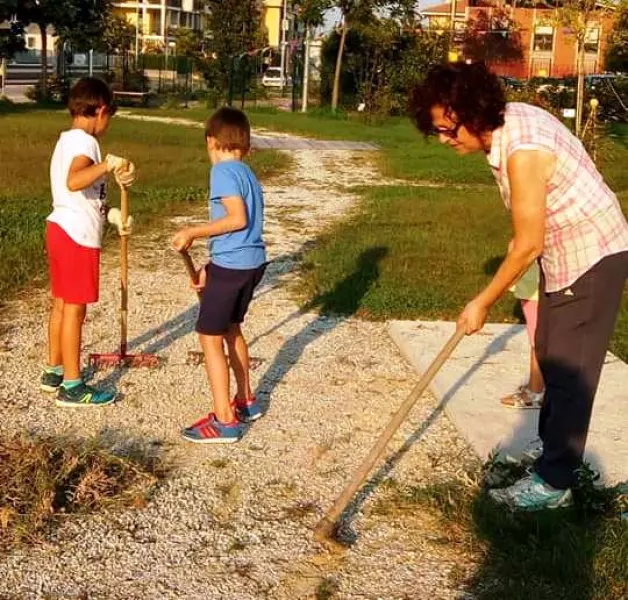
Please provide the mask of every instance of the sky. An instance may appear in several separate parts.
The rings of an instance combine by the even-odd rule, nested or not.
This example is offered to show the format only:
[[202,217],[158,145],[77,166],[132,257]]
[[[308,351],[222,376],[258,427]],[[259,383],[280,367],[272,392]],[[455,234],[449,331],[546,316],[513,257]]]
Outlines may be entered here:
[[[326,32],[331,30],[334,26],[340,19],[340,13],[337,9],[333,9],[328,12],[326,16],[325,23],[322,30]],[[425,8],[432,5],[441,4],[448,0],[421,0],[415,4],[421,8]]]

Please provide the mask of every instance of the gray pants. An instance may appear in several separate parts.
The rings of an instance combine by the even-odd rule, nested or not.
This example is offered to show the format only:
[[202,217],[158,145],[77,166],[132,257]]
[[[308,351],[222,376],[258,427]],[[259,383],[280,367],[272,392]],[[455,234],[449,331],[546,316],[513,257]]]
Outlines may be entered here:
[[594,266],[567,289],[551,293],[544,293],[545,279],[541,272],[538,322],[536,334],[536,353],[546,385],[545,400],[539,416],[539,435],[543,442],[543,453],[535,466],[536,472],[553,487],[563,489],[572,487],[577,481],[577,470],[581,465],[595,396],[609,342],[613,332],[628,272],[628,251],[606,257]]

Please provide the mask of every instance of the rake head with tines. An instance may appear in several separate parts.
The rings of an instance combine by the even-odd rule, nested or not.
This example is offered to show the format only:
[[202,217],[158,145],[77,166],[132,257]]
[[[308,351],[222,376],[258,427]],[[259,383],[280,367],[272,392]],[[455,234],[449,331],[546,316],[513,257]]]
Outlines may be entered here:
[[159,366],[161,360],[158,356],[151,354],[127,354],[121,349],[119,353],[97,354],[90,354],[88,360],[89,365],[95,368],[122,367],[141,368],[139,367],[155,368]]
[[[128,297],[128,236],[124,235],[121,238],[121,321],[121,332],[120,351],[116,353],[90,354],[88,359],[89,365],[95,368],[124,366],[129,367],[157,367],[161,361],[158,356],[150,354],[127,354]],[[126,223],[128,216],[128,191],[126,187],[120,185],[121,193],[121,209],[122,223]]]

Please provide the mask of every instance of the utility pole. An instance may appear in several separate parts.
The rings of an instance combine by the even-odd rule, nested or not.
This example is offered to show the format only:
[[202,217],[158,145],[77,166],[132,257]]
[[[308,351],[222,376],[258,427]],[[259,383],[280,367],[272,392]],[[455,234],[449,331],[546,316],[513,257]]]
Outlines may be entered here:
[[3,57],[0,62],[0,76],[2,80],[2,84],[0,92],[0,96],[4,96],[6,92],[6,87],[7,65],[7,60]]
[[305,48],[303,74],[302,106],[301,110],[303,113],[307,112],[308,104],[309,79],[310,71],[310,42],[311,30],[309,24],[306,24],[305,37]]
[[281,60],[280,64],[281,80],[281,94],[283,98],[286,75],[286,44],[287,22],[287,0],[283,0],[281,12]]
[[139,8],[140,0],[136,0],[136,24],[135,47],[135,54],[136,70],[137,68],[138,57],[139,43]]

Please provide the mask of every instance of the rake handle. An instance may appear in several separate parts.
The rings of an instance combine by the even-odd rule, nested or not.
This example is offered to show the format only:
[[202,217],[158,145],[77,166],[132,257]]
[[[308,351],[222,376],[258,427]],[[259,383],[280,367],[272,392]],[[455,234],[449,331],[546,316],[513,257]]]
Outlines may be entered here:
[[367,477],[373,466],[383,453],[388,443],[416,402],[429,385],[434,377],[465,335],[464,329],[457,329],[425,372],[411,392],[392,418],[367,456],[363,461],[353,478],[329,510],[316,526],[314,536],[317,541],[324,541],[332,538],[337,520],[350,502]]
[[[180,250],[180,254],[185,264],[188,275],[191,281],[195,284],[197,283],[197,271],[192,260],[192,259],[187,250]],[[197,290],[197,294],[199,301],[202,299],[202,292]]]
[[[120,323],[121,331],[120,353],[122,357],[126,357],[127,349],[128,321],[128,236],[124,235],[120,237],[121,245],[121,319]],[[128,189],[122,185],[120,186],[121,196],[121,217],[123,225],[127,223],[129,208],[129,198]]]

